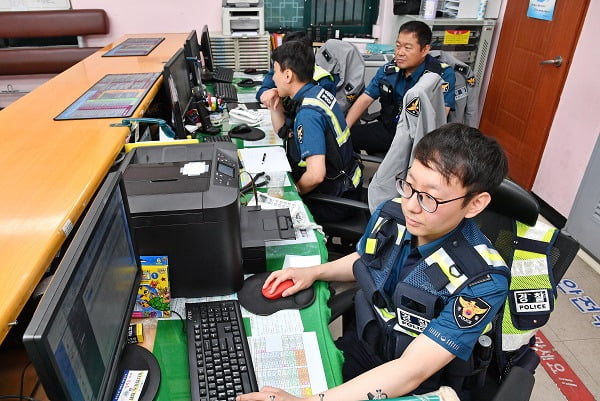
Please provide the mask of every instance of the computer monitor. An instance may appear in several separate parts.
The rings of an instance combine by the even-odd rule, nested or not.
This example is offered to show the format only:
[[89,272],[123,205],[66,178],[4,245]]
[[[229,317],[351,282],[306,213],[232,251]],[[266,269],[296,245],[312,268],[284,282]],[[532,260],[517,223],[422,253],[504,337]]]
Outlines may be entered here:
[[211,44],[208,26],[204,24],[201,35],[200,48],[202,54],[204,63],[203,65],[206,70],[210,71],[214,71],[214,61],[211,48]]
[[191,73],[191,79],[192,85],[200,87],[202,86],[202,82],[201,77],[202,74],[201,53],[196,30],[192,30],[186,39],[184,46],[184,54],[188,63],[188,68]]
[[169,100],[171,104],[172,116],[172,124],[178,138],[185,139],[186,135],[184,124],[185,118],[185,114],[188,110],[193,99],[189,76],[187,63],[183,49],[179,49],[164,66],[163,73],[163,84]]
[[79,225],[23,336],[23,343],[49,399],[66,401],[85,400],[111,400],[121,372],[117,368],[126,345],[127,332],[138,289],[141,272],[138,255],[131,234],[128,206],[120,172],[109,173]]

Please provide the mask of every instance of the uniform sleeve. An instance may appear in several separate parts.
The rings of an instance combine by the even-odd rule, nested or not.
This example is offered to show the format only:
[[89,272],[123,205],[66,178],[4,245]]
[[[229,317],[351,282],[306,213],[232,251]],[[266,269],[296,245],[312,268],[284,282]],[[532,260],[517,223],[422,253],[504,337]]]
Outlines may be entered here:
[[454,70],[450,67],[448,67],[443,70],[442,75],[443,80],[448,83],[448,90],[444,92],[444,96],[445,106],[453,110],[455,109],[455,93],[456,79]]
[[261,85],[256,94],[256,99],[260,104],[260,98],[261,96],[266,90],[271,89],[276,87],[275,82],[274,84],[273,77],[274,71],[271,69],[264,77]]
[[325,155],[326,153],[325,135],[326,123],[323,116],[317,111],[307,108],[302,108],[298,113],[295,120],[295,126],[296,138],[300,151],[300,156],[303,161],[308,157],[314,155]]
[[507,296],[508,284],[506,277],[500,274],[489,274],[490,280],[479,283],[472,286],[468,286],[459,293],[452,296],[438,317],[432,320],[423,333],[428,337],[461,359],[467,360],[472,352],[479,336],[483,334],[488,325],[503,306]]
[[378,99],[380,97],[379,82],[382,77],[383,79],[385,66],[389,64],[385,64],[385,65],[380,67],[371,81],[366,88],[364,93],[365,93],[369,96],[374,99]]

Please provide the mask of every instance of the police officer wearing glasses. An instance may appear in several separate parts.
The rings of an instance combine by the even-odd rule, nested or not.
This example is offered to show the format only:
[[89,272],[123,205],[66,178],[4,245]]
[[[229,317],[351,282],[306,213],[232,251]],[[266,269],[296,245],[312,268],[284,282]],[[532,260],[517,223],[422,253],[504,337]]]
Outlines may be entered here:
[[[415,148],[414,160],[405,177],[397,179],[398,198],[384,202],[375,211],[354,253],[328,263],[307,268],[289,268],[274,272],[265,281],[266,287],[290,279],[295,283],[282,296],[289,296],[312,285],[315,280],[338,281],[356,281],[359,287],[355,297],[355,327],[346,331],[335,343],[344,354],[343,384],[323,392],[323,400],[365,400],[378,391],[390,398],[411,394],[423,394],[449,385],[465,400],[476,372],[485,368],[481,340],[490,328],[490,323],[502,308],[507,295],[510,276],[505,263],[471,218],[480,213],[491,202],[491,195],[507,174],[507,159],[500,145],[474,128],[455,123],[445,125],[422,138]],[[276,401],[297,400],[292,395],[272,387],[264,387],[260,392],[239,396],[238,401],[268,400],[274,394]],[[309,399],[319,401],[319,395],[314,395]]]

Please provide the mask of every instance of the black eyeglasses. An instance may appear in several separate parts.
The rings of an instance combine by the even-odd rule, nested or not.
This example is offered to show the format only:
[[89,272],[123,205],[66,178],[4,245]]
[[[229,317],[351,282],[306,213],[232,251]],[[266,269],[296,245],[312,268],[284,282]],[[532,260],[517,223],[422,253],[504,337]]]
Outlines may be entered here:
[[453,199],[440,201],[431,195],[425,192],[415,190],[412,185],[402,178],[397,178],[396,183],[396,188],[402,198],[408,199],[412,197],[416,192],[418,202],[421,207],[426,211],[430,213],[434,213],[437,209],[439,205],[444,204],[465,198],[471,194],[469,193],[464,195]]

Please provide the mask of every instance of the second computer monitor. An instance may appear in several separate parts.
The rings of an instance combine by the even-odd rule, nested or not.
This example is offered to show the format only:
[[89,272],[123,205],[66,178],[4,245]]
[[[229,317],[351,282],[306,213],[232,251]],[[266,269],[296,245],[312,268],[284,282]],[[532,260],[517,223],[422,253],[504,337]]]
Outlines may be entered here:
[[202,69],[201,58],[201,51],[198,39],[196,30],[192,30],[188,36],[184,44],[184,54],[188,62],[188,67],[191,74],[191,81],[194,86],[201,87],[202,83],[201,78]]
[[185,115],[189,108],[193,98],[189,77],[188,67],[183,48],[179,49],[176,53],[164,66],[163,75],[164,80],[163,84],[172,109],[172,124],[178,138],[186,138],[186,133],[184,125]]
[[214,61],[212,53],[211,46],[209,31],[207,25],[204,25],[202,31],[201,36],[200,47],[202,54],[204,62],[204,68],[210,71],[214,71]]

